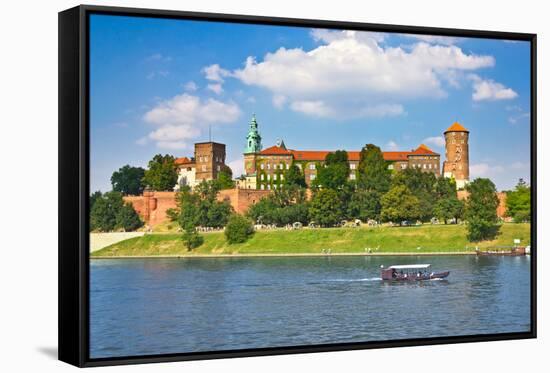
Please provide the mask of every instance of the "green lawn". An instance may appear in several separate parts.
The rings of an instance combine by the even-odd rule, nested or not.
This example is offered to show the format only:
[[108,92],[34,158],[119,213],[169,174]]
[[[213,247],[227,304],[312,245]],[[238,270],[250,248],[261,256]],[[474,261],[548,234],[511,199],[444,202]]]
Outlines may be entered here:
[[260,231],[244,244],[227,245],[223,233],[204,233],[205,242],[202,246],[190,252],[185,249],[180,239],[181,234],[149,234],[120,242],[93,253],[91,257],[106,256],[136,256],[181,255],[230,254],[282,254],[321,253],[323,249],[330,249],[332,253],[364,253],[366,248],[371,248],[372,253],[435,253],[473,251],[476,245],[482,248],[501,246],[511,246],[515,237],[521,239],[522,245],[528,245],[530,241],[530,224],[503,224],[496,240],[477,243],[469,243],[466,238],[466,228],[462,225],[427,225],[416,227],[344,228],[316,229]]

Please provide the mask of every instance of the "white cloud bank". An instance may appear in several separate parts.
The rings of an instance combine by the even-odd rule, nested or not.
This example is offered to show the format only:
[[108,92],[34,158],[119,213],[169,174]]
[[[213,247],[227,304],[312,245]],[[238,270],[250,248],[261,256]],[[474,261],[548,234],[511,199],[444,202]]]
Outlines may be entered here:
[[486,100],[488,101],[505,100],[514,99],[519,95],[515,91],[510,88],[508,88],[503,85],[492,80],[487,80],[480,77],[474,74],[469,77],[473,82],[473,90],[472,99],[475,101],[482,101]]
[[445,85],[456,78],[457,73],[494,66],[495,61],[492,56],[468,54],[455,45],[435,45],[424,42],[415,43],[410,49],[381,45],[383,37],[373,32],[312,30],[312,37],[321,44],[312,50],[280,48],[274,52],[267,53],[261,61],[251,56],[247,58],[244,67],[230,72],[214,64],[204,69],[207,79],[220,82],[228,75],[236,78],[248,85],[263,87],[273,93],[273,106],[280,107],[287,102],[292,110],[313,116],[339,118],[395,116],[406,113],[400,101],[420,97],[437,98],[446,97]]
[[214,99],[201,100],[199,97],[184,93],[167,100],[159,102],[155,107],[146,113],[143,118],[145,122],[155,125],[157,128],[151,132],[144,138],[138,140],[137,143],[143,145],[151,141],[155,142],[159,148],[170,149],[182,149],[189,146],[188,141],[199,137],[203,129],[210,124],[216,124],[233,123],[241,116],[241,109],[233,102],[224,102]]
[[432,145],[436,147],[440,147],[440,148],[445,146],[445,140],[443,136],[437,136],[433,137],[429,137],[423,140],[423,143],[427,145]]

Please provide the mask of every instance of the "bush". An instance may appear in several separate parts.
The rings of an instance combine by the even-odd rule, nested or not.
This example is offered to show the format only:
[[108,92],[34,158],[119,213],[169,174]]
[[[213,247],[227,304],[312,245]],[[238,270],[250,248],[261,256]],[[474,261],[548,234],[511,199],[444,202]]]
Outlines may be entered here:
[[225,229],[225,235],[227,240],[229,244],[240,243],[244,243],[254,234],[254,230],[252,222],[248,219],[243,216],[237,214],[233,214],[230,218]]

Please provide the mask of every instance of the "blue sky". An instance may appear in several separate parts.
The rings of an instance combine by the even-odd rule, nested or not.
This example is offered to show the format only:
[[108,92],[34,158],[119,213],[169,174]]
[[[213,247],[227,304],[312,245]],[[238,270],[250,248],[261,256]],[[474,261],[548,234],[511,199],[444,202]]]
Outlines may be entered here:
[[251,114],[256,113],[264,147],[272,146],[281,137],[289,148],[318,150],[358,150],[367,143],[377,144],[384,150],[409,150],[424,142],[444,158],[443,131],[457,120],[470,130],[470,177],[490,177],[500,190],[512,188],[520,177],[529,180],[530,122],[530,43],[498,40],[311,29],[307,28],[253,25],[98,15],[92,15],[90,23],[91,190],[109,191],[111,173],[126,164],[145,167],[154,154],[162,153],[177,156],[192,156],[194,142],[207,141],[210,126],[213,140],[227,144],[227,162],[238,176],[242,171],[242,153]]

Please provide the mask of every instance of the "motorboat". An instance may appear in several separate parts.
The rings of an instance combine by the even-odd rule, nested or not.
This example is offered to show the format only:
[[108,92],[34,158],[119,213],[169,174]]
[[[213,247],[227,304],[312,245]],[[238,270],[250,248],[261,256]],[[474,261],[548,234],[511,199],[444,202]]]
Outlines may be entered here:
[[381,276],[382,280],[399,281],[415,281],[428,280],[443,279],[449,276],[450,271],[434,272],[430,270],[431,264],[414,264],[412,265],[395,265],[388,267],[381,266]]

